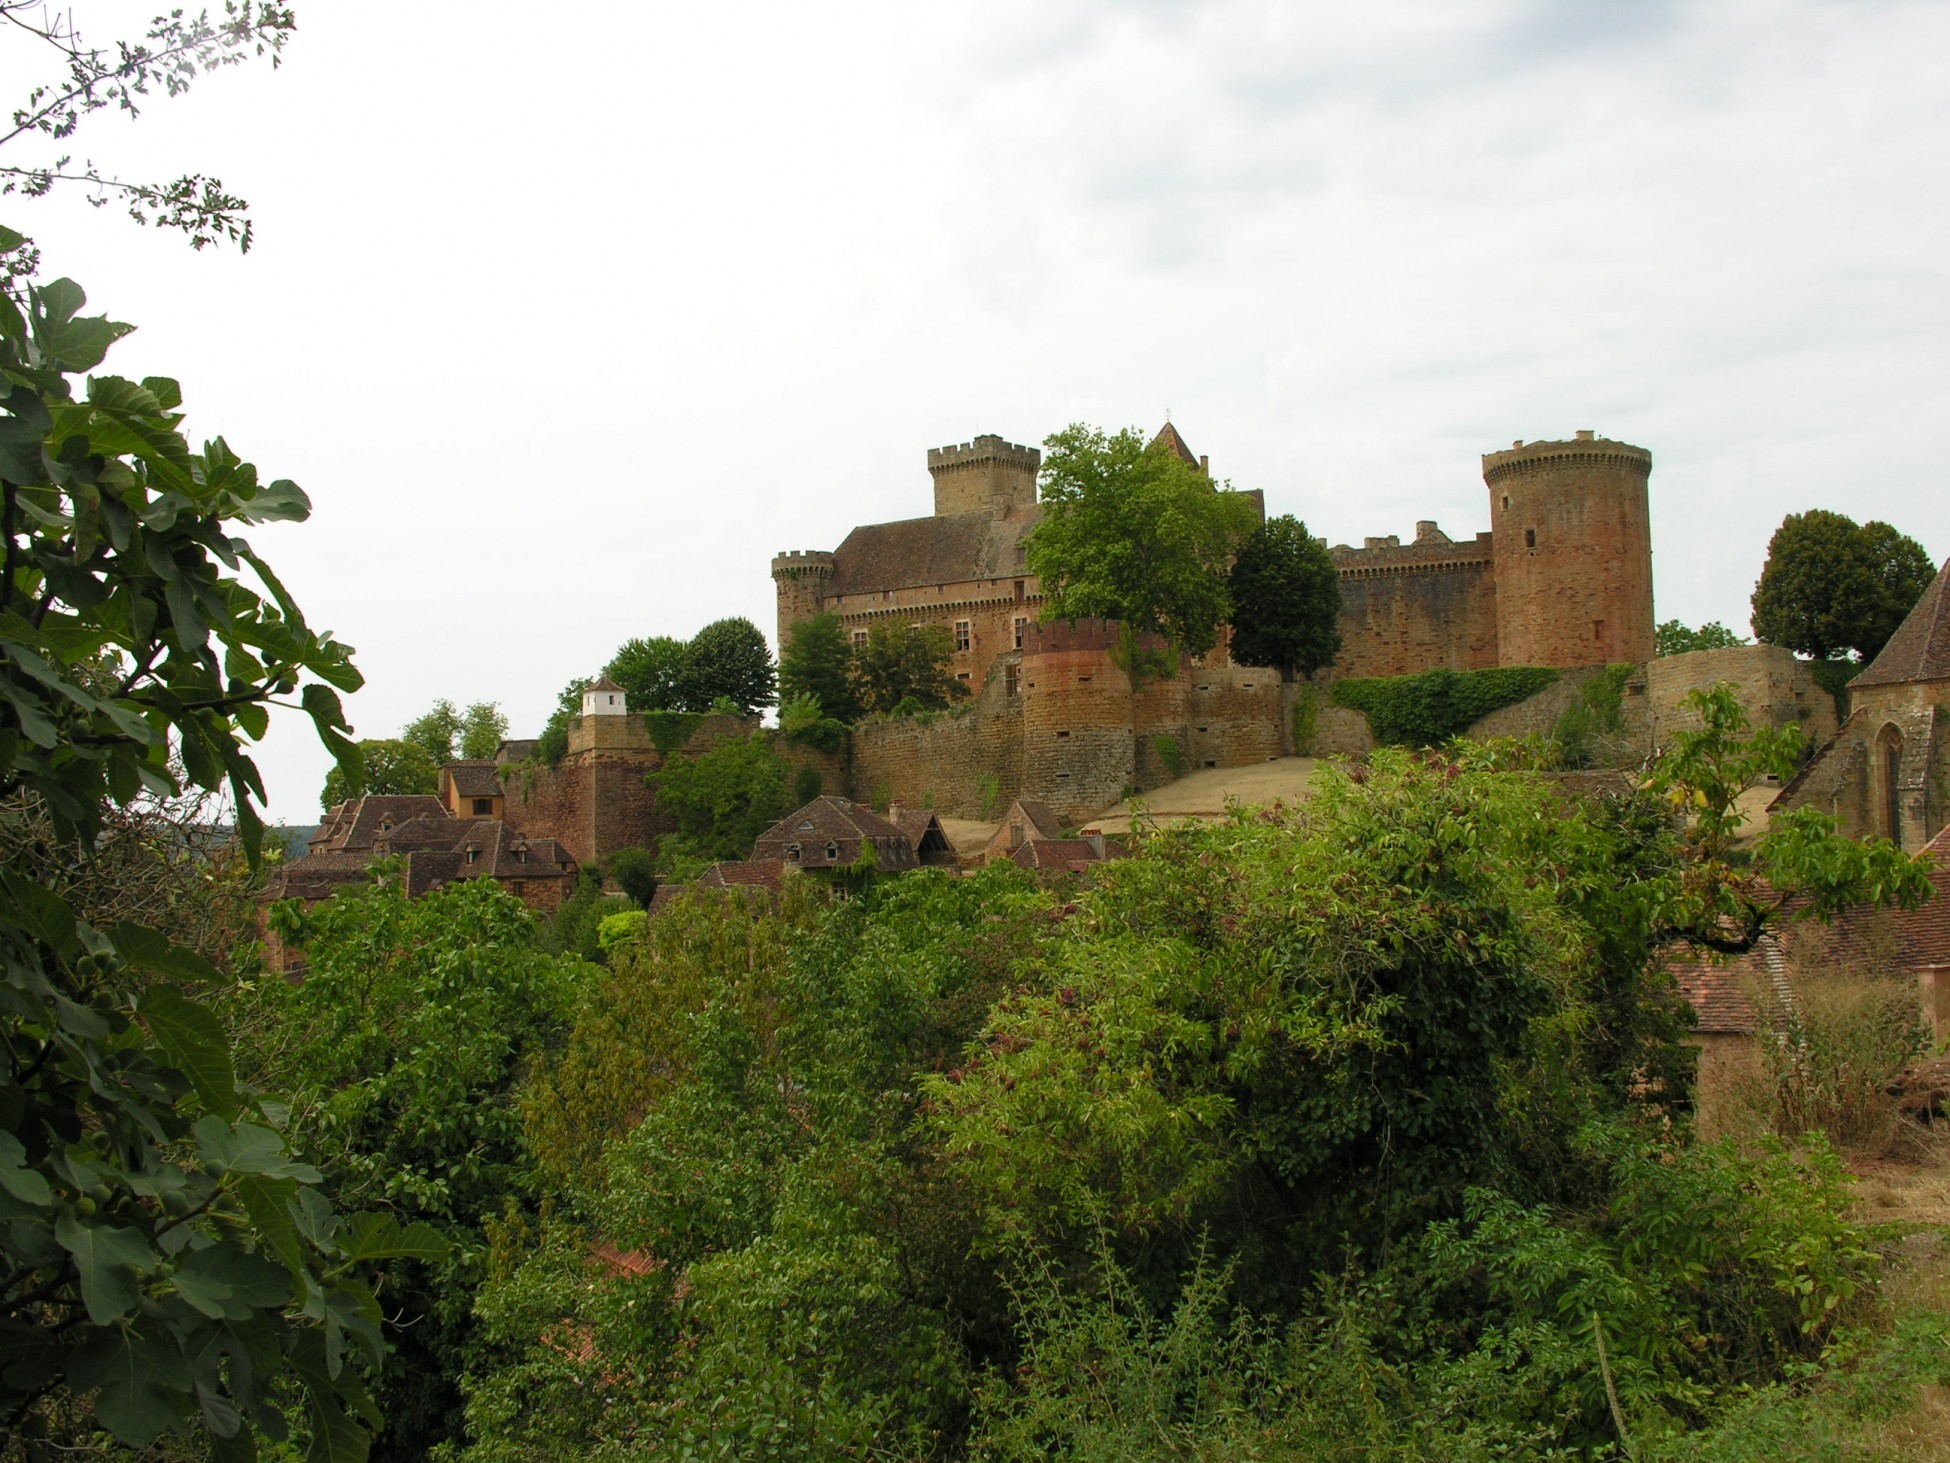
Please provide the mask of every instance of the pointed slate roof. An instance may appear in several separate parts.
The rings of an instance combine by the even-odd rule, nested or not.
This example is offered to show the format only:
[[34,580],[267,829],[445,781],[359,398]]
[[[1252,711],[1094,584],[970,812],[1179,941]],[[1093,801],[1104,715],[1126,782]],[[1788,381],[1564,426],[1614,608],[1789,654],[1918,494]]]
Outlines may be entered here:
[[1950,680],[1950,559],[1946,563],[1869,667],[1850,682],[1851,687],[1860,687]]
[[1193,453],[1173,424],[1168,419],[1150,445],[1155,447],[1161,446],[1177,455],[1185,462],[1195,467],[1199,466],[1199,460]]
[[624,692],[625,688],[618,684],[605,673],[591,683],[587,689],[592,692],[598,691],[605,692]]

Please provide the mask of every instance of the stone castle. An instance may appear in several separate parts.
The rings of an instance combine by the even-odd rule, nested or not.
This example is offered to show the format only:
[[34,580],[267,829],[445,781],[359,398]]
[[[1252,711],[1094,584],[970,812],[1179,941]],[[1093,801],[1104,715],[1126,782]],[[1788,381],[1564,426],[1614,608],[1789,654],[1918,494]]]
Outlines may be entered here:
[[[966,814],[1019,796],[1041,801],[1072,821],[1190,768],[1235,766],[1292,753],[1295,688],[1270,670],[1235,665],[1222,644],[1209,656],[1184,661],[1177,675],[1136,687],[1111,655],[1117,627],[1098,622],[1040,623],[1044,595],[1027,565],[1026,542],[1039,517],[1039,451],[990,435],[927,452],[935,511],[928,517],[857,527],[832,551],[786,551],[772,559],[781,646],[798,623],[820,611],[834,613],[859,644],[879,622],[939,624],[953,635],[954,672],[976,699],[966,713],[931,724],[870,721],[855,730],[851,789],[859,798],[931,796],[936,806]],[[1651,660],[1654,634],[1648,492],[1650,452],[1581,431],[1570,441],[1520,443],[1482,458],[1493,527],[1465,541],[1451,540],[1433,521],[1420,522],[1412,544],[1388,536],[1332,550],[1342,583],[1344,648],[1335,673],[1373,677],[1525,664],[1571,669]],[[1153,443],[1210,473],[1169,423]]]

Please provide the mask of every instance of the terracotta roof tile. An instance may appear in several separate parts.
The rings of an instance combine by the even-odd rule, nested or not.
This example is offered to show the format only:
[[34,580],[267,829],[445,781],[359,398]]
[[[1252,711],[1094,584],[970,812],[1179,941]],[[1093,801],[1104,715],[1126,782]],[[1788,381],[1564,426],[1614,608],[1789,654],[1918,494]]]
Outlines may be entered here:
[[1851,682],[1851,686],[1872,686],[1950,680],[1950,560],[1946,560],[1938,574],[1870,665]]
[[[881,869],[889,871],[916,867],[914,846],[899,828],[862,806],[840,798],[825,795],[806,804],[762,833],[755,843],[753,853],[755,859],[779,859],[807,868],[850,866],[858,857],[864,842],[872,840]],[[836,850],[829,858],[828,849]]]

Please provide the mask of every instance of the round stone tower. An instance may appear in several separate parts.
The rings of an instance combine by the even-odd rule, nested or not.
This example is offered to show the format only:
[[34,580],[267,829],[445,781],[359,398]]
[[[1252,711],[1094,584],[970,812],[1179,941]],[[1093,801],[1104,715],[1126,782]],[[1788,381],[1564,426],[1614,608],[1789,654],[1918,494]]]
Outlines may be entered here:
[[819,612],[835,570],[834,553],[823,551],[782,551],[772,559],[771,571],[777,590],[777,647],[783,653],[791,627]]
[[1573,441],[1516,442],[1509,450],[1483,455],[1483,472],[1490,494],[1499,664],[1568,667],[1651,660],[1655,648],[1648,493],[1651,454],[1645,449],[1578,431]]

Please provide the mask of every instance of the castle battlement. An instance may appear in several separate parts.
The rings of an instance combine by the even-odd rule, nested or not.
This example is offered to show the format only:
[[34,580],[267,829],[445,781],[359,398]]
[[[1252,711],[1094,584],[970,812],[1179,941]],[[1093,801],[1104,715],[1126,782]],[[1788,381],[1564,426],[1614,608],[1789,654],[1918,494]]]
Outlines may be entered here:
[[930,472],[963,464],[997,460],[1036,470],[1040,468],[1041,455],[1039,449],[1009,442],[995,434],[982,434],[967,442],[927,450],[927,462]]
[[1593,431],[1579,431],[1573,440],[1514,442],[1512,448],[1482,455],[1485,483],[1492,487],[1512,476],[1567,467],[1599,468],[1649,476],[1653,456],[1648,450],[1623,442],[1597,437]]
[[801,551],[781,551],[772,559],[771,572],[775,579],[783,576],[796,577],[807,575],[831,575],[835,570],[835,555],[830,551]]

